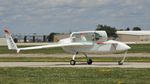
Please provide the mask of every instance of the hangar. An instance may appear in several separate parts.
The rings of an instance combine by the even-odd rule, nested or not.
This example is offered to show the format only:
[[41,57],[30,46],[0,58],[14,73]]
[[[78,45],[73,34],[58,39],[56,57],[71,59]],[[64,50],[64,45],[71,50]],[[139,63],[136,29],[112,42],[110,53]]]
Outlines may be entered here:
[[118,38],[117,39],[117,40],[125,42],[150,42],[150,31],[117,31]]
[[0,37],[0,45],[6,45],[6,42],[4,37]]

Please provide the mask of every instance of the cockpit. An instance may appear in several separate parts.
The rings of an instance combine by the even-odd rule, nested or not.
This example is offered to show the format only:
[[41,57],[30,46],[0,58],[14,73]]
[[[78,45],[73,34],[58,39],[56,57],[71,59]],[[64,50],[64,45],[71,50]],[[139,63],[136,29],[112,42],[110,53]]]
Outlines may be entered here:
[[74,32],[71,34],[72,42],[94,42],[101,41],[102,42],[107,40],[107,35],[105,31],[85,31],[81,32]]

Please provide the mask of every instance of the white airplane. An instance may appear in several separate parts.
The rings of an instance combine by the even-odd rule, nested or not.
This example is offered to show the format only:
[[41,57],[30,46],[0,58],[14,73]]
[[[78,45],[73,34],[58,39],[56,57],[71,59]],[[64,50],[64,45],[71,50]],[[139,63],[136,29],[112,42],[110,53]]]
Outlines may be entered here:
[[32,47],[18,48],[13,39],[10,32],[6,29],[4,31],[5,34],[8,47],[8,49],[12,50],[16,50],[18,54],[21,50],[27,50],[38,49],[47,48],[58,47],[62,47],[63,50],[70,53],[73,53],[73,56],[71,60],[70,59],[70,64],[73,65],[77,64],[76,63],[75,58],[78,53],[83,53],[87,59],[87,64],[92,64],[92,59],[87,56],[87,53],[97,53],[106,52],[110,52],[125,51],[125,55],[124,55],[122,60],[118,61],[118,64],[121,65],[122,65],[126,57],[127,51],[132,48],[129,47],[129,46],[122,42],[111,40],[107,40],[107,35],[105,31],[86,31],[74,32],[69,36],[71,37],[60,40],[58,43],[48,44],[50,45],[36,46]]

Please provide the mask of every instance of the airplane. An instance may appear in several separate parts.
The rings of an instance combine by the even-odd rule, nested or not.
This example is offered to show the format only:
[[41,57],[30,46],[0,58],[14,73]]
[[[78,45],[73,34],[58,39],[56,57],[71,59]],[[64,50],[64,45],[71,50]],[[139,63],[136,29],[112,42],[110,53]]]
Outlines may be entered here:
[[45,48],[60,47],[65,51],[73,54],[72,59],[70,61],[70,65],[75,65],[76,63],[75,58],[78,53],[82,53],[86,58],[87,60],[87,64],[90,65],[93,63],[92,59],[88,57],[87,53],[93,53],[112,52],[125,51],[125,53],[122,60],[118,61],[118,65],[123,65],[128,50],[132,48],[126,44],[125,43],[113,40],[108,40],[107,33],[104,31],[84,31],[74,32],[70,34],[70,37],[63,39],[62,38],[59,42],[46,45],[38,46],[28,47],[22,48],[18,48],[12,37],[10,31],[9,33],[8,29],[4,29],[4,33],[5,33],[6,40],[8,47],[9,50],[16,50],[17,52],[18,53],[23,50],[41,49]]

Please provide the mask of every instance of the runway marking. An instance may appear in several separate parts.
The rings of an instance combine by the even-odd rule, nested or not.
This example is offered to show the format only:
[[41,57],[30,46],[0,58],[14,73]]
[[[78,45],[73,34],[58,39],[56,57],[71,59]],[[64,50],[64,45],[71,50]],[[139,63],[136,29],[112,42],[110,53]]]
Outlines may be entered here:
[[69,62],[0,62],[0,67],[98,67],[113,68],[150,68],[150,62],[146,63],[129,62],[125,62],[124,65],[119,65],[115,62],[95,62],[91,65],[87,65],[86,63],[80,62],[82,63],[78,63],[75,65],[70,65]]

